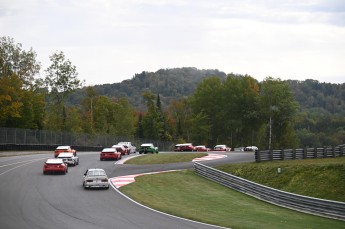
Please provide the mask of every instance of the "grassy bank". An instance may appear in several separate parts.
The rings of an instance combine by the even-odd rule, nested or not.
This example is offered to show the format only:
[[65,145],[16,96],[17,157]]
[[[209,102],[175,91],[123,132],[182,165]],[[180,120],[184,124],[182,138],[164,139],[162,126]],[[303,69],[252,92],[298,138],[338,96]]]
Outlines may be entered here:
[[[308,196],[345,202],[345,157],[338,157],[340,158],[317,159],[280,161],[255,163],[237,164],[226,165],[217,167],[216,168],[226,172],[267,186],[286,191]],[[277,172],[280,167],[281,173]]]
[[122,192],[139,202],[152,208],[171,214],[203,222],[235,229],[255,229],[259,228],[272,229],[280,228],[284,229],[327,228],[345,228],[345,222],[310,215],[286,209],[269,204],[230,189],[198,176],[192,170],[184,171],[142,176],[136,178],[136,182],[121,188]]
[[[130,197],[143,204],[167,213],[203,222],[226,227],[247,229],[258,228],[345,228],[345,222],[310,215],[278,207],[237,192],[198,176],[192,170],[142,176],[136,178],[136,182],[119,189]],[[262,184],[279,189],[304,195],[345,202],[345,158],[332,158],[328,159],[321,159],[280,161],[256,163],[232,164],[216,167],[219,169]],[[154,160],[148,157],[150,163],[168,163],[171,157],[176,160],[176,154],[166,155],[151,155],[159,158]],[[186,155],[193,158],[192,154],[180,155],[182,159]],[[143,160],[146,157],[138,157]],[[279,167],[281,172],[277,173]]]

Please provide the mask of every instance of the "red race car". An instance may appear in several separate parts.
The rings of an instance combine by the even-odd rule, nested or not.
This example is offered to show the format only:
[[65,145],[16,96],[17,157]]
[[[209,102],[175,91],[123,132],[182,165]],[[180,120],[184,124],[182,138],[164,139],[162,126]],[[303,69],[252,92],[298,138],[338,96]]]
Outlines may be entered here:
[[192,143],[185,143],[183,144],[177,144],[174,149],[174,151],[194,151],[196,150],[194,146],[193,147]]
[[43,174],[54,173],[59,173],[66,174],[68,171],[68,165],[64,163],[62,159],[47,159],[43,167]]
[[195,146],[195,150],[198,152],[206,152],[210,151],[210,148],[208,148],[204,145],[197,145],[199,146]]
[[65,152],[69,152],[74,154],[75,157],[76,155],[76,150],[72,149],[71,146],[59,146],[55,149],[54,154],[55,158],[57,158],[60,153]]
[[121,155],[129,155],[129,152],[127,148],[126,149],[124,145],[114,145],[111,147],[117,150],[117,151],[121,153]]
[[104,148],[100,154],[100,158],[101,162],[103,160],[118,160],[122,158],[122,156],[121,152],[119,152],[114,148]]

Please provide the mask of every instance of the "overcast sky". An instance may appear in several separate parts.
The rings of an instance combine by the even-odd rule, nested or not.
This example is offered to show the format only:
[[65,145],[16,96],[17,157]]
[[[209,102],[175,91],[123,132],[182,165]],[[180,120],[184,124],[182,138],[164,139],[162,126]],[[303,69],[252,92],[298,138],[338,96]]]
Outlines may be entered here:
[[282,79],[295,79],[299,80],[314,79],[322,82],[345,83],[345,0],[340,0],[0,0],[0,36],[8,36],[14,39],[15,43],[22,43],[24,51],[32,48],[37,54],[37,60],[42,63],[41,77],[44,77],[44,70],[50,65],[49,56],[58,51],[63,51],[65,55],[77,68],[79,78],[86,81],[86,85],[90,85],[120,82],[144,71],[156,71],[162,68],[193,67],[200,69],[217,69],[226,73],[248,74],[260,81],[269,76]]

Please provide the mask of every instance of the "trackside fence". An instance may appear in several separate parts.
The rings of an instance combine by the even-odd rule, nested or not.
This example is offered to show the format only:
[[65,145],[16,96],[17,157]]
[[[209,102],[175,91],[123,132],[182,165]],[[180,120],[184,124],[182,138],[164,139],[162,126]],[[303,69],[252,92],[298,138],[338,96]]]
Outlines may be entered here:
[[11,150],[53,150],[60,145],[68,145],[72,146],[79,151],[98,151],[106,147],[110,147],[120,142],[130,142],[138,147],[144,143],[152,143],[159,148],[160,151],[169,151],[173,149],[174,145],[172,142],[147,139],[136,138],[124,136],[101,135],[97,134],[74,133],[45,130],[37,130],[13,128],[8,128],[0,127],[0,151]]
[[341,202],[321,199],[304,196],[282,191],[258,184],[236,176],[224,172],[199,163],[195,162],[194,167],[196,174],[235,190],[267,202],[280,206],[295,210],[302,212],[316,215],[329,218],[337,219],[345,221],[345,202]]
[[281,160],[291,160],[300,159],[323,158],[329,158],[340,157],[345,156],[345,146],[340,146],[342,147],[320,148],[314,148],[296,149],[292,149],[270,150],[263,150],[259,151],[259,150],[255,152],[255,158],[256,162],[264,161]]

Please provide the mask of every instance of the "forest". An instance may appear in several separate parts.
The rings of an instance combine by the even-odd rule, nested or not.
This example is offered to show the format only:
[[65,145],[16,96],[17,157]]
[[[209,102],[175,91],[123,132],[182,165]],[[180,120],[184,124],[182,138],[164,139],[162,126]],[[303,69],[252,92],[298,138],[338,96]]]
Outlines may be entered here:
[[44,77],[40,77],[41,66],[33,49],[23,50],[21,44],[8,37],[0,37],[0,127],[37,129],[105,135],[126,136],[165,141],[173,141],[177,143],[192,142],[196,145],[203,144],[211,147],[217,144],[226,144],[233,148],[242,146],[255,145],[262,149],[272,149],[306,147],[336,146],[345,142],[345,84],[322,83],[311,79],[302,81],[290,80],[284,81],[278,78],[268,77],[260,82],[251,76],[231,73],[227,74],[216,69],[199,70],[191,67],[167,69],[161,69],[155,72],[144,72],[136,74],[130,79],[119,83],[89,86],[85,87],[75,67],[62,51],[56,51],[50,58],[51,65],[44,72]]

